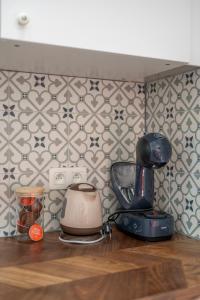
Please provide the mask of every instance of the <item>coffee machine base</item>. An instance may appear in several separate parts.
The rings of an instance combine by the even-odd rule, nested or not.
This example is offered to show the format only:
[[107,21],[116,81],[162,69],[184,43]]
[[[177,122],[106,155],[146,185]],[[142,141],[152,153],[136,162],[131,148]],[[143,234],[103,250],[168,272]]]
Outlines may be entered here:
[[129,212],[120,214],[116,221],[115,220],[118,229],[129,235],[141,240],[150,241],[162,241],[167,240],[171,238],[174,232],[174,220],[172,216],[166,212],[162,212],[154,210],[142,212],[137,213]]

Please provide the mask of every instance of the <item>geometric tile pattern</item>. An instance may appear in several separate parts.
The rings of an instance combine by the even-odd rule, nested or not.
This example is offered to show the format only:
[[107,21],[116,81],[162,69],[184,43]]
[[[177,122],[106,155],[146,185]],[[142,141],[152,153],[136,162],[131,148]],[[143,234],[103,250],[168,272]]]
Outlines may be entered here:
[[148,83],[147,92],[147,115],[146,113],[147,128],[149,132],[158,131],[162,133],[168,137],[172,145],[172,157],[168,165],[156,172],[155,181],[156,190],[155,193],[155,205],[165,210],[170,212],[174,215],[176,230],[184,234],[195,238],[200,239],[200,146],[200,68],[189,73],[185,73]]
[[15,207],[16,203],[14,191],[18,185],[42,185],[46,188],[45,211],[45,231],[58,230],[61,209],[65,191],[48,191],[48,172],[51,167],[70,166],[86,166],[88,173],[88,181],[93,184],[99,189],[103,207],[104,218],[113,211],[118,204],[110,188],[110,167],[113,162],[120,161],[134,160],[135,146],[139,137],[143,134],[144,126],[144,93],[143,84],[139,83],[102,80],[73,77],[26,73],[21,72],[1,71],[0,76],[0,148],[1,152],[0,165],[0,236],[15,235]]

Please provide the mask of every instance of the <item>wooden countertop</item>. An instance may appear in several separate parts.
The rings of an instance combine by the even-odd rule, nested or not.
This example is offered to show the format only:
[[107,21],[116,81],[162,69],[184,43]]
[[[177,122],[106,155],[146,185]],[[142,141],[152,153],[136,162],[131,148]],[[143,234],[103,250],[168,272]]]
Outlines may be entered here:
[[58,233],[47,233],[43,241],[36,243],[19,243],[13,238],[0,238],[0,245],[1,252],[0,259],[0,299],[40,300],[105,300],[118,300],[141,299],[145,300],[200,299],[200,241],[193,240],[179,235],[174,236],[172,240],[168,241],[152,243],[139,241],[125,235],[115,229],[111,241],[108,239],[93,246],[73,245],[65,245],[58,241]]

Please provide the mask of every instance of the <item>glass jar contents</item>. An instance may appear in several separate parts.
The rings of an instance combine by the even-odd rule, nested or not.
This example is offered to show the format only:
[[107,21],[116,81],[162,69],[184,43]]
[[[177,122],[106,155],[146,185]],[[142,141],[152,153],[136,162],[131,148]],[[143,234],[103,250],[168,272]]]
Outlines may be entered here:
[[44,218],[43,212],[44,194],[44,187],[20,187],[15,190],[17,202],[16,211],[16,232],[17,232],[16,236],[19,241],[38,241],[43,238]]

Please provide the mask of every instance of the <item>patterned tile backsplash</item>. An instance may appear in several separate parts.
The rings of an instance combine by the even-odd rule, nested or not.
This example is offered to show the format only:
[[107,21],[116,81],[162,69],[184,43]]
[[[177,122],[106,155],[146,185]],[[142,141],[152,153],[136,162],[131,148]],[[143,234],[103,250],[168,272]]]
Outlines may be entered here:
[[[20,185],[43,185],[46,189],[45,212],[45,230],[50,231],[59,229],[59,219],[65,191],[48,190],[48,173],[50,168],[62,166],[86,166],[88,171],[88,181],[94,184],[99,189],[102,201],[104,217],[115,210],[118,204],[115,197],[110,188],[110,167],[113,162],[120,161],[135,160],[135,148],[138,138],[144,133],[144,87],[141,83],[101,80],[62,76],[47,75],[5,71],[0,71],[0,168],[0,236],[15,235],[15,206],[16,202],[14,192],[15,188]],[[176,230],[184,234],[200,239],[200,73],[199,69],[192,72],[182,74],[148,83],[147,88],[147,105],[146,114],[147,128],[149,132],[160,132],[167,136],[172,144],[173,152],[171,160],[165,168],[156,171],[155,178],[155,206],[174,214]]]
[[173,151],[171,160],[165,168],[158,171],[155,177],[156,181],[155,202],[158,207],[172,213],[175,218],[175,222],[176,230],[184,234],[200,239],[200,69],[191,72],[177,75],[149,83],[147,89],[147,113],[146,115],[148,131],[159,131],[168,137],[172,145]]
[[15,235],[15,200],[14,189],[20,185],[41,185],[46,187],[45,214],[45,231],[55,230],[59,229],[59,218],[65,191],[48,191],[48,173],[50,168],[62,166],[86,166],[88,171],[88,181],[94,184],[100,191],[105,216],[114,211],[117,206],[117,202],[110,188],[109,172],[112,162],[118,161],[135,160],[135,146],[139,137],[144,133],[144,93],[143,84],[139,83],[101,80],[49,75],[4,71],[0,71],[0,149],[1,153],[0,158],[0,236]]

